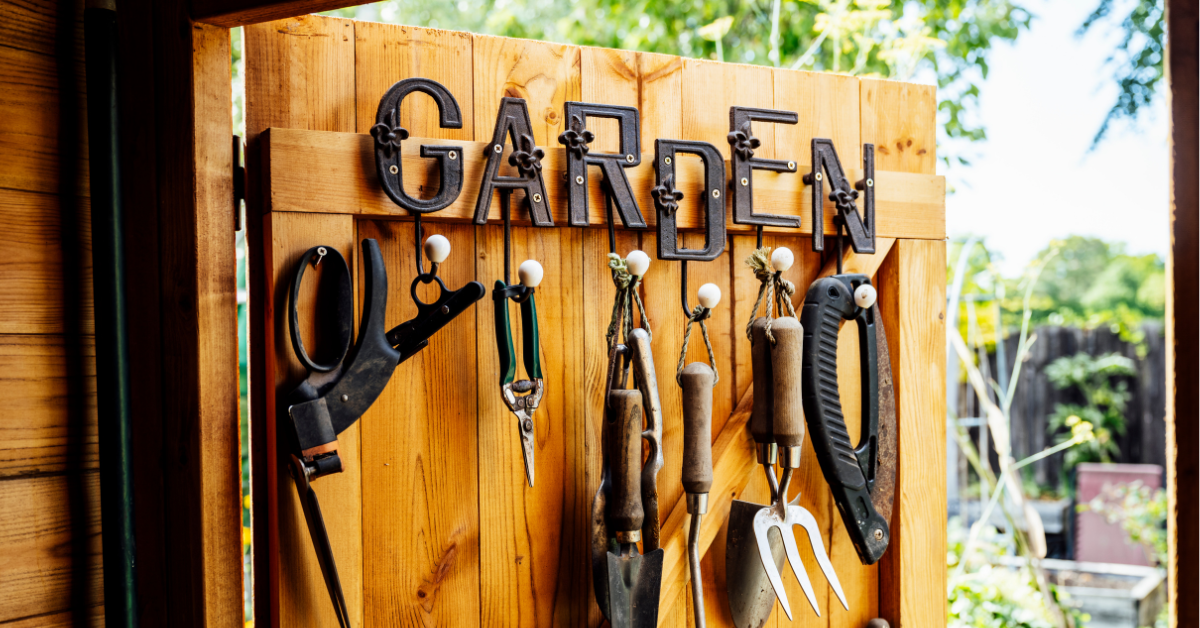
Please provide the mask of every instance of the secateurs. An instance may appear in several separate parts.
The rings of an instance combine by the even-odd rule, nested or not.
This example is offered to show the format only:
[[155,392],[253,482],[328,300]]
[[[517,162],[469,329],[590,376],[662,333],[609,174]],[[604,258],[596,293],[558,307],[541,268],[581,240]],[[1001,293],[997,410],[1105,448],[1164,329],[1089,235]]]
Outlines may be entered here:
[[[785,556],[811,605],[820,614],[811,582],[801,562],[792,529],[796,524],[805,529],[818,564],[839,600],[846,606],[846,600],[837,576],[825,551],[818,524],[813,515],[798,504],[799,496],[789,503],[788,491],[795,469],[799,467],[804,434],[800,374],[803,331],[789,300],[794,288],[780,276],[792,264],[792,253],[785,248],[776,249],[767,266],[765,249],[760,248],[750,261],[763,283],[758,303],[766,296],[768,316],[753,318],[748,330],[752,344],[752,364],[754,376],[754,400],[750,423],[759,463],[763,465],[771,491],[771,504],[767,506],[736,500],[731,505],[726,557],[727,579],[731,613],[738,628],[759,627],[765,623],[777,598],[790,620],[793,615],[782,583],[781,568]],[[786,307],[790,316],[771,319],[772,300]],[[782,478],[776,481],[775,464],[780,457],[783,464]],[[778,529],[780,543],[772,543],[771,528]]]

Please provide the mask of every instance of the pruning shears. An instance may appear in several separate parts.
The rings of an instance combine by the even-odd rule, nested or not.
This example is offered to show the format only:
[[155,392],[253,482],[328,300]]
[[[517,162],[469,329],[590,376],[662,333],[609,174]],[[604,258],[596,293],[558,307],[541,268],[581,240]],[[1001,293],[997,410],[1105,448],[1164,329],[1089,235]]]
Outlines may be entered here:
[[[534,291],[533,287],[519,284],[510,286],[503,280],[496,280],[493,292],[495,303],[495,332],[501,368],[500,387],[505,404],[517,418],[518,427],[527,482],[530,487],[534,486],[535,427],[533,418],[544,393],[544,385],[540,363],[540,348]],[[508,302],[510,298],[520,303],[523,348],[522,355],[527,379],[517,380],[517,361],[512,334]]]

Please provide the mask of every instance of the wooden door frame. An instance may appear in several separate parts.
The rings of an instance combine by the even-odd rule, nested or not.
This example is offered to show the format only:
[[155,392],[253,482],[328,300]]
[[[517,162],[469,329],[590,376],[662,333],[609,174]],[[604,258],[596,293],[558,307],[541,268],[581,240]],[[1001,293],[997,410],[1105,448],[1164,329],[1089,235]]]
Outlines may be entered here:
[[[129,251],[130,315],[139,340],[131,345],[134,398],[139,589],[142,619],[152,625],[242,625],[240,479],[238,457],[236,315],[234,276],[229,53],[228,28],[361,4],[352,0],[124,0],[119,5],[122,69],[122,149],[128,241],[139,243]],[[1168,74],[1172,119],[1171,267],[1167,329],[1169,350],[1168,473],[1170,494],[1171,590],[1172,626],[1197,624],[1196,604],[1180,605],[1180,593],[1197,589],[1197,405],[1194,390],[1200,359],[1197,343],[1198,298],[1197,109],[1197,10],[1192,0],[1168,0],[1168,44]]]

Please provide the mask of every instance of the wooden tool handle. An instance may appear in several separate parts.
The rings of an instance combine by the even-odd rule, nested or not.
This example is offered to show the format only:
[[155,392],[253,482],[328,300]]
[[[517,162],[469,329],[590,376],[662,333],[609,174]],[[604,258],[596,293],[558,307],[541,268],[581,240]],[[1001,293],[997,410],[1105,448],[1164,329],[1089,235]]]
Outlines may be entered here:
[[766,336],[767,318],[759,317],[753,321],[751,330],[753,385],[753,403],[750,424],[751,432],[755,442],[761,444],[774,442],[773,420],[774,410],[771,346],[770,340]]
[[687,493],[708,493],[713,481],[711,425],[715,373],[710,365],[695,361],[684,368],[681,376],[684,425],[684,441],[682,483]]
[[801,380],[803,339],[803,329],[799,321],[793,317],[784,317],[773,320],[772,332],[776,340],[771,356],[774,408],[774,429],[776,442],[781,447],[798,447],[802,445],[805,431]]
[[644,513],[641,500],[642,433],[642,394],[636,390],[611,390],[609,394],[606,422],[606,428],[610,430],[610,442],[612,449],[608,456],[612,481],[612,490],[608,504],[609,528],[618,534],[640,531],[644,520]]

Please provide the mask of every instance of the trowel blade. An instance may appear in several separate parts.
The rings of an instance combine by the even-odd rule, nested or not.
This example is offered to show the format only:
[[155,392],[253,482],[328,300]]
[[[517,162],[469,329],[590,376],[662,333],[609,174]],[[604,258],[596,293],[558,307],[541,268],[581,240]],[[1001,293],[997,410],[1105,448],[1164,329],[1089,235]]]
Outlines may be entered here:
[[[728,596],[731,614],[736,628],[760,628],[767,622],[777,599],[761,559],[753,527],[754,519],[758,512],[768,506],[737,500],[733,500],[728,523],[726,558],[726,575]],[[781,573],[785,558],[785,550],[780,535],[776,531],[769,535],[769,544],[777,573]]]
[[633,545],[629,550],[618,553],[607,552],[607,565],[609,606],[607,616],[612,628],[656,628],[657,622],[662,570],[665,551],[660,548],[642,556]]

